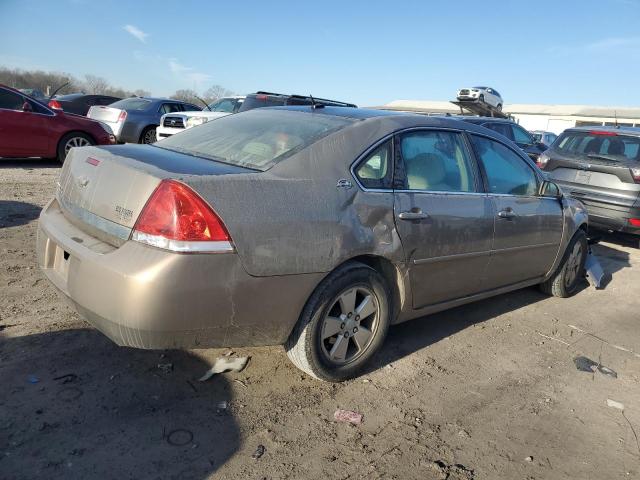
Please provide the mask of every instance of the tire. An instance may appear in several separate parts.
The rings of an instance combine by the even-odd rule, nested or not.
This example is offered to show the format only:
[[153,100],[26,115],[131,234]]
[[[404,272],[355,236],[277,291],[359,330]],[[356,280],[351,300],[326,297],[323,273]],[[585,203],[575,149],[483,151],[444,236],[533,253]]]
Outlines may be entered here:
[[58,144],[57,151],[57,160],[63,164],[67,155],[71,148],[86,146],[95,145],[95,141],[87,134],[80,132],[71,132],[62,137]]
[[156,126],[147,126],[142,132],[139,141],[140,144],[150,144],[155,143],[157,139],[156,136]]
[[578,230],[571,240],[565,252],[562,262],[553,276],[539,286],[544,293],[553,296],[563,298],[571,297],[576,292],[578,287],[584,276],[584,267],[588,251],[588,243],[586,233],[582,230]]
[[[390,293],[383,277],[375,270],[363,264],[354,262],[339,268],[326,277],[313,292],[306,304],[295,327],[285,345],[288,357],[296,367],[317,379],[332,382],[339,382],[356,377],[375,353],[380,349],[386,337],[391,320],[392,305]],[[358,311],[365,312],[362,319],[357,315]]]
[[480,103],[485,103],[485,98],[483,94],[481,94],[478,99]]
[[498,112],[502,112],[502,108],[503,108],[502,104],[498,104],[496,108]]

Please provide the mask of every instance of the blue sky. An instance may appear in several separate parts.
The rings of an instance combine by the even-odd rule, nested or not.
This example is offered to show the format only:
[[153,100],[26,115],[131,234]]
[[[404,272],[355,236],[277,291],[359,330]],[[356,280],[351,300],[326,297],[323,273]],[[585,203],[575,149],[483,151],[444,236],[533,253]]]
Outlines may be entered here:
[[640,98],[636,93],[640,71],[640,0],[470,1],[294,1],[237,1],[29,0],[0,0],[0,65],[68,72],[79,77],[87,73],[103,76],[116,86],[145,89],[156,95],[168,95],[180,88],[194,88],[200,92],[215,83],[239,93],[262,90],[315,95],[354,102],[362,106],[380,105],[395,99],[450,100],[458,87],[485,84],[498,88],[507,103],[550,103],[639,106]]

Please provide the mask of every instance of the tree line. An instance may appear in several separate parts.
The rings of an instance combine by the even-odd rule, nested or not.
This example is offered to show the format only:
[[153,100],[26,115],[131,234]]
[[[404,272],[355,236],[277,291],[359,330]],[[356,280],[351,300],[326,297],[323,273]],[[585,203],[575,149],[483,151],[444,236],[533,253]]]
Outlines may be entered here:
[[[107,95],[122,98],[134,96],[149,96],[151,92],[141,89],[129,90],[114,86],[107,79],[95,75],[87,74],[80,78],[61,72],[50,72],[39,70],[27,70],[11,68],[0,66],[0,83],[18,89],[25,88],[41,90],[45,95],[52,95],[56,89],[63,86],[56,94],[81,93]],[[200,105],[199,97],[208,103],[222,97],[232,95],[233,92],[219,85],[213,85],[201,94],[191,89],[179,89],[170,98],[176,99]]]

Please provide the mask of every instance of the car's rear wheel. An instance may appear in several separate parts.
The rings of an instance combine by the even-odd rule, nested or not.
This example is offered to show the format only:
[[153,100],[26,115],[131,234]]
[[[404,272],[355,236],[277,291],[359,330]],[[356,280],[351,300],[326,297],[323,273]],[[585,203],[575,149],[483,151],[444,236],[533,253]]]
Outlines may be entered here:
[[575,293],[584,277],[584,267],[588,251],[588,243],[586,233],[582,230],[578,230],[570,242],[567,248],[561,264],[555,274],[548,280],[540,285],[541,289],[544,293],[558,297],[565,298],[569,297]]
[[157,139],[156,136],[156,127],[154,126],[149,126],[144,129],[140,137],[139,143],[144,144],[148,144],[155,143]]
[[67,155],[72,148],[95,145],[95,141],[88,135],[80,132],[72,132],[62,137],[58,144],[57,151],[57,158],[60,163],[64,163]]
[[485,98],[483,94],[482,93],[479,97],[479,102],[483,103],[485,102]]
[[376,270],[359,263],[350,263],[336,270],[321,282],[307,302],[298,322],[285,345],[290,360],[301,370],[318,379],[333,382],[346,380],[357,376],[383,343],[390,324],[390,295],[384,279]]
[[496,108],[499,112],[502,112],[502,108],[503,108],[502,104],[498,104]]

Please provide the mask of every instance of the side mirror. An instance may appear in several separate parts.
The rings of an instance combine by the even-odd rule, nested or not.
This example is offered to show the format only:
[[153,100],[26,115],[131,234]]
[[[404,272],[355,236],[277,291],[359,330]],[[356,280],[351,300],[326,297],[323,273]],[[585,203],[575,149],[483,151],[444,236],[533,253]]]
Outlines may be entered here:
[[544,181],[542,185],[540,190],[540,194],[542,197],[555,198],[560,199],[563,197],[563,193],[558,185],[550,181]]
[[25,101],[22,106],[22,111],[25,112],[33,112],[33,109],[31,104],[27,101]]

